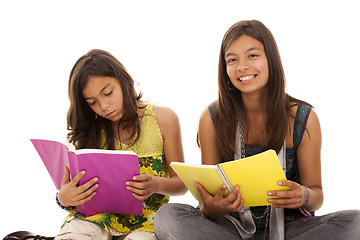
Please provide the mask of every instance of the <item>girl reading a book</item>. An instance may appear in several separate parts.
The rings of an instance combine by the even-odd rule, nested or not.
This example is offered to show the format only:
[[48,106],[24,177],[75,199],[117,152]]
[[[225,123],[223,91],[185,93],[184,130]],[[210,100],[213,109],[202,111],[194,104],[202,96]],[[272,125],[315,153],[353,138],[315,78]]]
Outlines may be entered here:
[[241,21],[233,25],[226,33],[222,42],[219,61],[219,72],[218,76],[219,96],[218,100],[208,106],[202,114],[199,124],[198,138],[203,164],[216,164],[253,155],[269,149],[276,150],[281,165],[286,175],[287,180],[278,182],[279,185],[288,187],[288,191],[267,191],[269,206],[245,207],[241,194],[241,186],[234,186],[234,189],[228,196],[224,195],[226,186],[221,187],[215,196],[210,195],[198,182],[194,184],[200,193],[202,200],[199,204],[199,209],[185,204],[169,204],[162,207],[155,216],[154,227],[158,239],[277,239],[358,239],[360,235],[360,215],[358,210],[338,212],[316,217],[313,213],[321,207],[323,200],[320,157],[321,147],[321,132],[318,118],[310,104],[292,97],[285,92],[285,77],[276,42],[267,27],[257,20],[251,21]]
[[[168,164],[173,161],[184,162],[184,157],[182,147],[180,127],[178,117],[171,109],[144,103],[141,99],[142,95],[137,93],[134,87],[134,81],[120,62],[108,52],[101,50],[92,50],[78,59],[70,74],[68,91],[69,91],[70,104],[67,119],[69,133],[68,140],[75,145],[77,149],[91,148],[134,151],[139,156],[140,175],[134,177],[134,181],[127,181],[127,188],[133,192],[133,196],[137,199],[142,200],[143,210],[143,215],[133,215],[109,213],[104,213],[88,217],[82,216],[73,208],[92,200],[96,193],[96,188],[101,187],[96,183],[98,179],[94,178],[80,186],[76,186],[85,173],[81,172],[70,181],[69,171],[66,167],[62,186],[57,195],[57,203],[70,212],[56,239],[76,239],[80,240],[93,239],[105,240],[114,238],[115,239],[155,239],[153,227],[153,219],[157,209],[169,202],[169,195],[177,195],[184,194],[187,190],[185,186]],[[40,236],[36,238],[27,232],[19,232],[8,235],[5,239],[53,239]]]

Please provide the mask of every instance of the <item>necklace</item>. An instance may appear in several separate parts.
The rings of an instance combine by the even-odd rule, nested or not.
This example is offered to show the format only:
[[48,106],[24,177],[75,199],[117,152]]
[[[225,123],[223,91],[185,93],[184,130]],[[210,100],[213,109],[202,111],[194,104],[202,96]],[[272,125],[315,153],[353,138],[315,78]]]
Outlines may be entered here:
[[265,210],[261,216],[259,216],[259,217],[252,213],[252,217],[257,220],[259,221],[265,218],[265,222],[264,235],[264,240],[266,239],[267,230],[269,225],[270,211],[271,208],[269,204],[268,206],[266,206]]
[[[264,236],[264,240],[266,239],[267,230],[269,225],[270,211],[271,206],[269,205],[267,205],[265,210],[263,214],[259,217],[255,216],[252,212],[251,214],[254,219],[260,220],[264,218],[265,218],[265,225]],[[244,139],[244,127],[242,123],[240,121],[239,128],[241,129],[239,129],[242,134],[240,134],[240,138],[241,154],[240,152],[241,159],[245,158],[246,157],[246,153]],[[284,159],[283,160],[284,162]]]

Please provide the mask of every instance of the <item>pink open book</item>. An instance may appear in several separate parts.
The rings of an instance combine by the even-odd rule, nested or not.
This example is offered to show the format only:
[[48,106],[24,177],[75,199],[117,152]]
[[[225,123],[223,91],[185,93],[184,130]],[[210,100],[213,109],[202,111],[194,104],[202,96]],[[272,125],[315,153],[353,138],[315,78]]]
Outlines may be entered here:
[[138,200],[133,196],[131,191],[126,189],[126,181],[134,179],[133,177],[140,174],[138,156],[132,151],[105,150],[99,149],[88,149],[72,150],[66,145],[62,143],[54,141],[37,139],[30,139],[36,149],[48,171],[57,189],[61,188],[64,171],[64,166],[67,166],[70,170],[71,179],[75,177],[80,171],[85,170],[85,174],[79,183],[81,185],[95,177],[99,179],[97,182],[99,186],[96,190],[96,195],[88,202],[80,206],[76,206],[76,211],[86,217],[102,213],[115,213],[143,215],[142,208],[142,201]]

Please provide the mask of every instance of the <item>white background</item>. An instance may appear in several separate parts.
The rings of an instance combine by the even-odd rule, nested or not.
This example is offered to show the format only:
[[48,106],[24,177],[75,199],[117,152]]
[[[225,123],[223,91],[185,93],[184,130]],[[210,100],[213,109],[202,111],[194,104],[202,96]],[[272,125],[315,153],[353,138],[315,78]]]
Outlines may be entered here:
[[[29,138],[44,138],[56,140],[66,140],[66,115],[69,104],[67,96],[68,75],[75,61],[89,50],[95,48],[107,50],[118,58],[125,66],[134,79],[138,81],[146,99],[154,103],[172,108],[180,118],[186,163],[200,163],[200,154],[195,141],[199,117],[203,109],[217,97],[217,66],[221,39],[228,28],[238,20],[257,19],[263,22],[272,32],[277,41],[286,75],[288,93],[313,104],[321,122],[323,135],[322,162],[322,175],[325,201],[318,215],[344,209],[359,208],[358,194],[360,159],[358,152],[360,131],[359,106],[359,25],[358,3],[351,1],[253,1],[104,1],[13,1],[0,2],[0,79],[1,127],[0,222],[0,238],[13,231],[28,230],[45,235],[55,235],[67,213],[57,207],[54,198],[56,190],[46,170],[31,143]],[[182,197],[173,197],[170,201],[197,204],[188,192]]]

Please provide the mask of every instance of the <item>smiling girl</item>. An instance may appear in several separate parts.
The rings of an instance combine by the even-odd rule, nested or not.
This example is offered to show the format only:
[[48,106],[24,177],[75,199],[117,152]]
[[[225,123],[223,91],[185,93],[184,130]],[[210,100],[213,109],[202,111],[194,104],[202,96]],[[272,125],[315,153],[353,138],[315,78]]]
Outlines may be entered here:
[[[140,167],[140,175],[134,177],[134,181],[127,181],[127,188],[132,191],[135,198],[143,201],[143,216],[108,213],[104,213],[89,217],[85,217],[75,211],[74,207],[81,205],[91,200],[96,193],[96,189],[102,187],[95,183],[99,180],[95,178],[78,187],[78,182],[87,173],[81,172],[71,180],[69,171],[66,167],[62,186],[57,196],[57,203],[71,212],[66,219],[56,240],[65,239],[85,240],[89,239],[113,239],[155,239],[153,227],[153,219],[158,209],[169,201],[169,195],[178,195],[186,193],[186,187],[175,173],[169,166],[170,161],[184,162],[180,129],[178,117],[171,109],[144,103],[141,99],[141,95],[136,92],[134,86],[134,81],[120,62],[108,52],[101,50],[92,50],[78,59],[70,74],[68,93],[69,91],[70,105],[67,118],[69,134],[67,139],[75,145],[77,149],[90,148],[121,150],[131,150],[138,154]],[[18,232],[9,235],[4,239],[53,239],[34,235],[28,232]]]
[[235,24],[227,31],[223,39],[220,51],[218,81],[220,98],[205,109],[199,121],[198,139],[201,150],[202,164],[216,164],[253,155],[269,149],[275,149],[288,180],[279,182],[280,185],[289,187],[289,191],[268,191],[269,206],[245,208],[241,194],[241,185],[236,187],[228,196],[224,198],[225,185],[220,188],[215,196],[210,195],[200,184],[194,183],[202,197],[198,210],[186,204],[169,204],[162,207],[158,212],[154,222],[155,230],[158,239],[215,239],[327,239],[357,239],[360,235],[360,215],[358,210],[337,212],[325,216],[315,217],[314,212],[322,206],[323,198],[321,175],[321,132],[318,118],[311,105],[292,97],[285,92],[285,77],[276,43],[270,31],[260,21],[242,21]]

